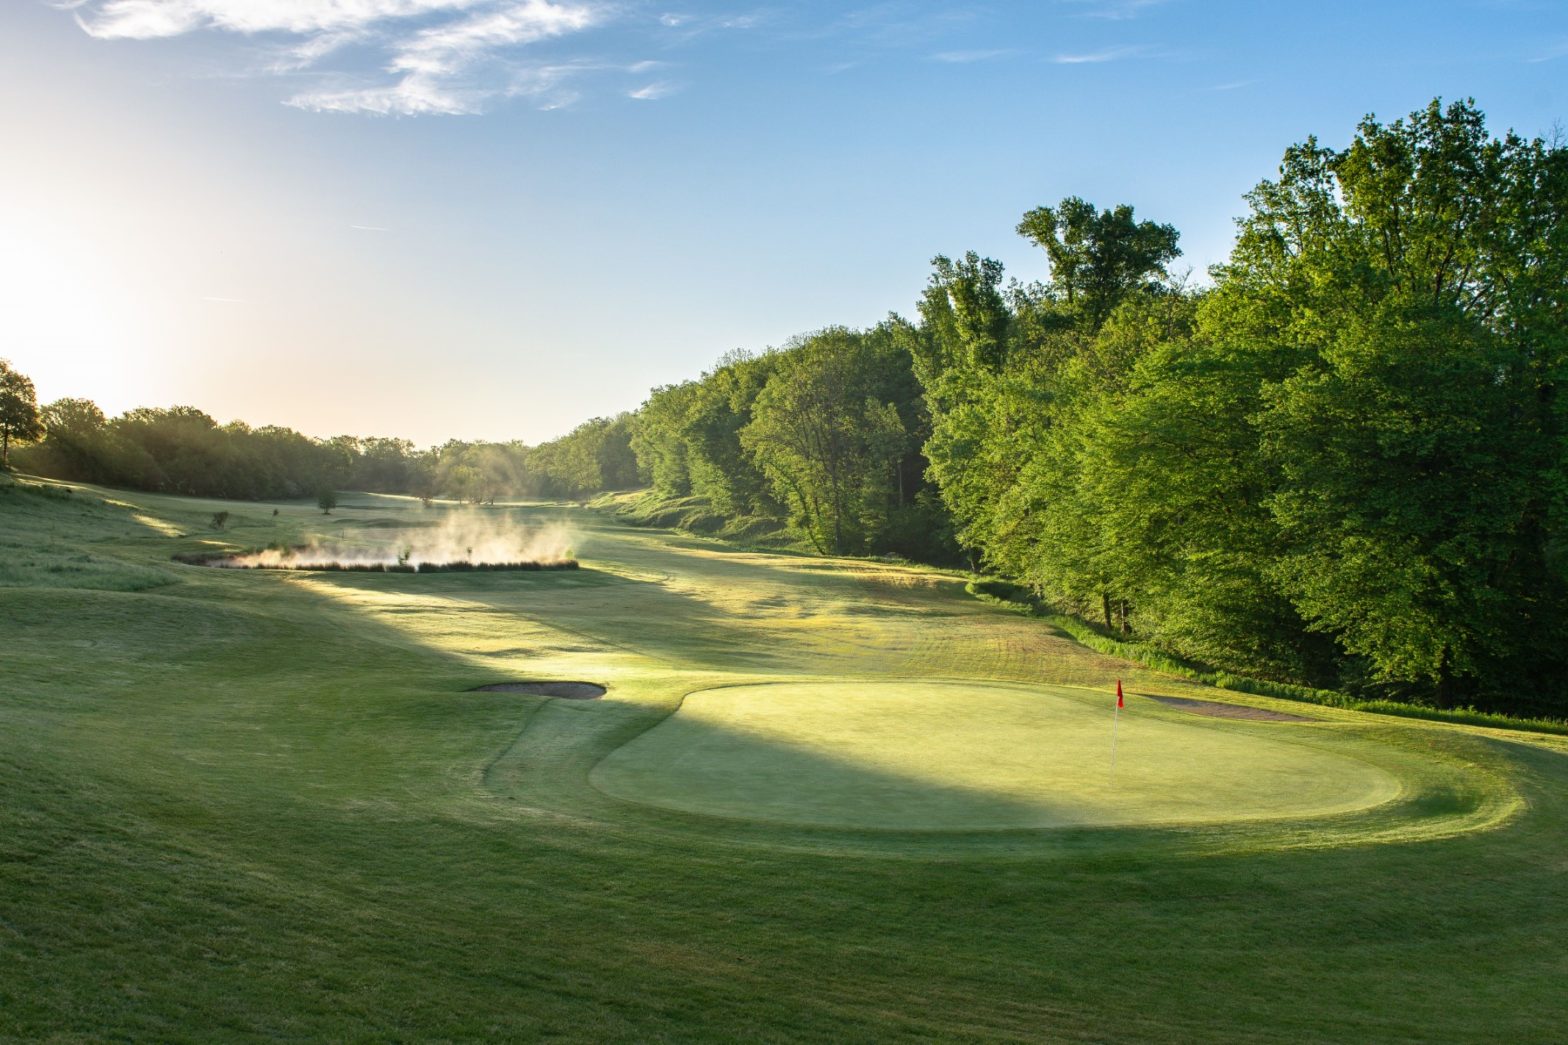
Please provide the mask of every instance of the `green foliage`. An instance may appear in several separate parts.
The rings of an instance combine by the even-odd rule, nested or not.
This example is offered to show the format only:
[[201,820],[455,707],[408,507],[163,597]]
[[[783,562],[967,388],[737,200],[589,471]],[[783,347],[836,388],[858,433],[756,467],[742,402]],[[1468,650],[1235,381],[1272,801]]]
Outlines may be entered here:
[[13,369],[7,360],[0,359],[0,470],[10,469],[10,444],[35,439],[43,434],[33,383],[29,378]]
[[337,492],[329,488],[324,488],[316,493],[316,501],[318,508],[325,514],[330,514],[333,508],[338,506],[338,497]]
[[1052,255],[1053,283],[1013,291],[1004,346],[979,359],[957,304],[1000,282],[999,268],[941,265],[922,303],[923,327],[910,338],[934,418],[926,453],[960,537],[985,563],[1057,604],[1172,655],[1279,682],[1352,691],[1358,698],[1560,714],[1568,705],[1568,572],[1563,567],[1568,431],[1560,387],[1568,361],[1568,151],[1537,141],[1489,138],[1473,104],[1433,105],[1389,126],[1368,118],[1344,151],[1309,140],[1286,151],[1279,177],[1256,187],[1234,251],[1211,292],[1199,296],[1153,281],[1174,250],[1174,233],[1076,200],[1030,212],[1019,229]]
[[692,488],[688,463],[689,449],[684,430],[691,403],[697,392],[696,381],[655,388],[637,413],[632,432],[631,446],[636,456],[640,472],[648,477],[655,489],[665,496],[690,496]]
[[907,342],[914,329],[892,318],[871,331],[836,328],[800,338],[784,348],[757,355],[731,352],[697,381],[656,389],[637,415],[631,442],[642,472],[652,478],[657,519],[696,532],[776,542],[778,526],[787,519],[798,537],[819,550],[845,554],[896,554],[931,560],[948,560],[952,553],[947,517],[925,475],[926,462],[920,450],[929,426]]
[[1122,301],[1135,291],[1156,291],[1167,264],[1180,255],[1177,230],[1173,226],[1133,220],[1133,207],[1123,204],[1111,210],[1097,211],[1093,205],[1078,197],[1067,197],[1056,208],[1042,207],[1026,212],[1016,231],[1044,249],[1049,257],[1054,288],[1090,332],[1097,332]]
[[909,448],[909,436],[896,405],[879,398],[886,390],[887,375],[902,361],[901,351],[885,330],[859,334],[838,327],[805,337],[792,352],[780,355],[773,372],[756,397],[751,423],[740,432],[740,441],[769,480],[779,501],[789,506],[791,521],[819,551],[840,554],[862,553],[877,546],[878,530],[885,528],[890,511],[902,507],[903,490],[895,488],[899,466]]
[[1561,687],[1568,622],[1568,584],[1551,551],[1561,532],[1565,440],[1561,386],[1567,361],[1563,280],[1568,273],[1568,153],[1538,141],[1488,138],[1481,113],[1470,103],[1433,105],[1387,127],[1368,117],[1348,149],[1333,153],[1309,142],[1288,154],[1279,182],[1261,185],[1220,293],[1266,303],[1216,312],[1209,330],[1215,339],[1265,338],[1293,353],[1291,373],[1262,386],[1265,404],[1253,423],[1276,486],[1266,502],[1283,544],[1270,573],[1313,631],[1330,635],[1346,651],[1346,680],[1443,705],[1480,699],[1524,709],[1565,706]]

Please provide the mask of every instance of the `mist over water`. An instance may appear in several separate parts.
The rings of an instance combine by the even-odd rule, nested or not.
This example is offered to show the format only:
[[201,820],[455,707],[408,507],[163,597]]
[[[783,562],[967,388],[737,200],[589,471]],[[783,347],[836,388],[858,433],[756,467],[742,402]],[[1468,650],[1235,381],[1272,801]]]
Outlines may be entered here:
[[444,566],[461,562],[477,566],[524,563],[556,565],[573,559],[574,532],[565,522],[526,527],[475,510],[448,514],[437,527],[390,530],[378,539],[316,541],[304,547],[266,550],[234,556],[217,565],[235,568],[281,569],[307,569]]

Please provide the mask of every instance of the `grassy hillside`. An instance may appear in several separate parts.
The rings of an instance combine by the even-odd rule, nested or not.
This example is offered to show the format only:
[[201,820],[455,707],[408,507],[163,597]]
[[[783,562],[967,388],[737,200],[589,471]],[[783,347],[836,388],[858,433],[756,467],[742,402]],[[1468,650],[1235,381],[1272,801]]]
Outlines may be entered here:
[[[743,551],[558,506],[484,509],[496,527],[568,526],[581,571],[415,575],[210,570],[171,563],[172,554],[304,542],[382,543],[461,510],[399,498],[351,497],[330,517],[305,504],[260,505],[0,484],[0,1037],[123,1038],[631,1039],[1556,1040],[1566,1018],[1568,738],[1388,718],[1216,692],[1086,648],[1045,624],[966,597],[961,578],[914,568]],[[514,679],[581,679],[609,686],[599,701],[469,691]],[[1209,718],[1158,702],[1155,695],[1217,700],[1309,716],[1308,722]],[[1127,682],[1116,777],[1100,774],[1116,677]]]

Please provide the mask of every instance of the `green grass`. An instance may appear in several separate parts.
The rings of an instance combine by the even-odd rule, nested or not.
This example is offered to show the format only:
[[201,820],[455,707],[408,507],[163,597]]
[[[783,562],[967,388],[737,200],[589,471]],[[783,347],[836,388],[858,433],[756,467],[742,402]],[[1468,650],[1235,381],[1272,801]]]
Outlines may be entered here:
[[[1556,1040],[1565,1021],[1568,740],[1314,707],[1312,724],[1204,720],[1141,699],[1155,692],[1301,710],[1301,705],[1220,692],[1087,648],[1049,625],[966,597],[961,579],[919,569],[738,550],[565,508],[496,507],[489,517],[526,526],[567,519],[584,569],[570,573],[401,575],[228,572],[171,564],[171,554],[296,542],[317,534],[372,544],[458,508],[354,496],[328,518],[306,503],[256,506],[81,489],[70,495],[0,493],[0,1038],[402,1040],[557,1037],[574,1040]],[[1115,790],[1096,777],[1094,732],[1118,675],[1128,683]],[[577,702],[469,690],[522,677],[602,681],[605,699]],[[1061,746],[1057,773],[1029,761],[1031,738]],[[50,571],[83,554],[101,570]],[[1260,771],[1300,769],[1296,787]],[[140,591],[127,578],[168,578]]]
[[1334,734],[1292,723],[1237,730],[1137,699],[1117,724],[1117,767],[1109,761],[1110,710],[1103,694],[1031,686],[903,681],[893,682],[785,683],[713,689],[687,695],[677,713],[601,762],[590,778],[603,791],[633,801],[736,819],[867,829],[957,831],[1147,824],[1173,825],[1325,815],[1389,803],[1401,790],[1397,775],[1336,748]]

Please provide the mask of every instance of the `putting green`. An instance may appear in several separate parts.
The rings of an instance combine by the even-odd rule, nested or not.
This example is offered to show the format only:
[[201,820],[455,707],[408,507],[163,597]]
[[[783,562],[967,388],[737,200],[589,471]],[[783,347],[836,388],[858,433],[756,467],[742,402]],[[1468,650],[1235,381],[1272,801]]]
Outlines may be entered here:
[[675,714],[609,755],[591,773],[592,784],[613,797],[668,809],[721,817],[809,826],[902,830],[958,830],[1195,823],[1337,814],[1378,805],[1399,795],[1400,781],[1381,768],[1337,751],[1332,729],[1300,724],[1265,725],[1192,719],[1134,699],[1121,714],[1114,777],[1110,765],[1112,710],[1108,697],[1073,690],[974,683],[845,683],[752,684],[691,693]]

